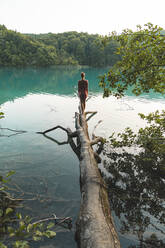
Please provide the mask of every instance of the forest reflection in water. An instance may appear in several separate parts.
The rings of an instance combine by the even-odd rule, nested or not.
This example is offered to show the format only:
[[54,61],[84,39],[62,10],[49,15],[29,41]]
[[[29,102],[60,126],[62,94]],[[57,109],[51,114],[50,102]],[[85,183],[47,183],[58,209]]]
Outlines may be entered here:
[[161,158],[148,151],[141,151],[138,153],[134,154],[128,151],[119,152],[114,150],[105,152],[104,165],[107,171],[103,173],[105,179],[108,186],[109,197],[112,210],[113,210],[119,222],[120,230],[121,235],[127,235],[128,239],[133,240],[127,248],[165,248],[165,172],[160,164],[165,163],[165,154],[161,155]]

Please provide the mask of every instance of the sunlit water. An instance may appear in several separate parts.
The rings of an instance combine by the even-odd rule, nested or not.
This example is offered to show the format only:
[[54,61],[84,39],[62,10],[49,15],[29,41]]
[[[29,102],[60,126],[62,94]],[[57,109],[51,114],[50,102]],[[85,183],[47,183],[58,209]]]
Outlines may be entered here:
[[[0,130],[0,169],[3,173],[13,169],[17,173],[13,176],[12,185],[15,190],[15,195],[19,196],[25,199],[24,204],[24,214],[30,214],[37,220],[42,218],[49,217],[54,213],[60,217],[67,217],[69,216],[73,218],[73,227],[71,231],[61,228],[57,229],[57,236],[52,240],[46,240],[36,245],[36,247],[46,247],[73,248],[77,246],[74,240],[75,221],[79,211],[80,201],[79,178],[79,162],[68,144],[63,145],[59,145],[44,137],[36,132],[48,129],[58,125],[74,130],[74,114],[78,110],[77,85],[81,70],[86,71],[86,77],[89,81],[89,99],[87,103],[86,111],[99,111],[89,122],[89,131],[91,134],[95,126],[101,119],[102,121],[95,130],[95,134],[108,138],[114,132],[122,131],[125,127],[130,126],[135,130],[146,124],[137,115],[138,112],[147,113],[164,108],[165,100],[162,96],[152,94],[139,97],[128,95],[120,100],[111,97],[104,99],[101,91],[98,86],[98,75],[104,73],[107,69],[101,69],[62,67],[47,69],[0,69],[0,99],[1,109],[5,114],[5,118],[0,121],[0,127],[28,131],[25,133],[14,135],[14,132],[7,130]],[[135,237],[130,236],[132,234],[124,235],[119,234],[122,247],[126,248],[131,244],[136,244]],[[57,130],[48,134],[60,142],[67,141],[66,133],[61,130]],[[116,219],[117,229],[120,225]]]

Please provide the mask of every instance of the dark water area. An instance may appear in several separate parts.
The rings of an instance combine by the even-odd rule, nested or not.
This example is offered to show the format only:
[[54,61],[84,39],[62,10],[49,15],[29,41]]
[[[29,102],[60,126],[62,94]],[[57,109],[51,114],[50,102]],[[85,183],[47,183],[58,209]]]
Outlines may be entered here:
[[[106,99],[102,98],[102,91],[98,85],[98,76],[106,72],[105,68],[56,67],[39,69],[29,68],[24,69],[0,68],[0,101],[1,109],[5,114],[5,118],[0,120],[0,127],[28,131],[19,135],[7,129],[0,129],[0,173],[4,174],[11,169],[15,171],[10,186],[13,196],[23,198],[24,207],[20,210],[24,215],[28,214],[36,220],[49,217],[55,214],[59,217],[72,217],[74,227],[70,230],[60,227],[56,229],[57,234],[55,238],[33,243],[31,247],[44,247],[73,248],[77,246],[74,240],[75,222],[79,211],[80,201],[79,176],[79,162],[68,144],[60,145],[36,133],[59,125],[74,130],[74,114],[78,109],[77,84],[81,71],[85,71],[86,77],[89,81],[89,99],[87,103],[87,111],[97,110],[98,114],[89,121],[89,132],[91,133],[98,122],[102,121],[95,131],[96,135],[108,138],[114,131],[119,132],[124,130],[128,125],[136,131],[147,124],[136,115],[140,112],[147,113],[164,109],[165,103],[165,98],[160,95],[152,93],[138,97],[132,96],[130,90],[123,99],[118,100],[113,97]],[[110,201],[114,219],[120,239],[122,248],[153,247],[164,248],[165,240],[165,228],[164,224],[165,210],[165,179],[139,166],[137,171],[137,162],[135,158],[129,157],[122,163],[123,168],[129,168],[126,179],[120,166],[116,165],[110,158],[106,157],[106,163],[111,163],[111,180],[107,181],[110,194]],[[61,130],[52,131],[49,135],[60,142],[66,141],[66,134]],[[146,243],[146,239],[152,235],[154,241]]]

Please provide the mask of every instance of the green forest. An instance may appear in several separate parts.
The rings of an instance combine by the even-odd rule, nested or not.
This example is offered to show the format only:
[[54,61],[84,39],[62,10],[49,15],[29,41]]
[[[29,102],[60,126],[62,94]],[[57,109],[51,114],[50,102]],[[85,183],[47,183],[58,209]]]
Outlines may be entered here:
[[74,31],[55,34],[51,33],[45,34],[22,34],[15,31],[9,30],[3,25],[0,25],[0,66],[40,66],[63,65],[84,65],[96,67],[111,66],[115,64],[119,59],[119,55],[116,55],[115,52],[118,45],[116,41],[110,41],[103,47],[102,41],[103,37],[97,34],[79,33]]

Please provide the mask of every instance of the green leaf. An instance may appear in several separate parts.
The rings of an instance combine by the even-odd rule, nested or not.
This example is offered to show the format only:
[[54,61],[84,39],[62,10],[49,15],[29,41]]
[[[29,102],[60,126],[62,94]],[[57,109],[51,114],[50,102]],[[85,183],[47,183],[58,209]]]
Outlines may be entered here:
[[13,170],[9,171],[6,175],[6,177],[9,177],[13,175],[14,173],[15,175],[15,171],[11,171]]
[[44,233],[46,237],[51,238],[55,236],[56,236],[56,232],[48,230]]
[[0,187],[0,191],[1,191],[5,190],[5,187]]
[[53,227],[54,227],[55,224],[52,222],[47,225],[47,229],[49,229]]
[[19,218],[17,219],[22,219],[22,215],[20,213],[16,213],[16,216]]
[[10,233],[14,233],[15,229],[9,226],[8,229],[9,234]]
[[7,248],[7,246],[0,242],[0,248]]
[[32,224],[28,224],[27,228],[27,232],[30,232],[33,227],[33,225]]
[[20,227],[25,226],[25,225],[24,221],[20,221],[19,223]]
[[35,234],[38,236],[43,236],[42,232],[38,230],[36,230]]
[[33,240],[36,241],[42,240],[41,239],[41,237],[37,236],[33,236]]
[[14,244],[14,248],[29,248],[28,242],[26,241],[16,241]]
[[14,237],[15,235],[14,231],[13,233],[12,231],[9,235],[9,237]]
[[13,212],[13,209],[11,208],[7,208],[5,212],[6,214],[7,215]]

